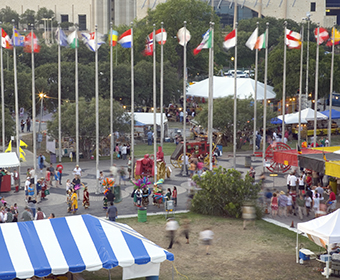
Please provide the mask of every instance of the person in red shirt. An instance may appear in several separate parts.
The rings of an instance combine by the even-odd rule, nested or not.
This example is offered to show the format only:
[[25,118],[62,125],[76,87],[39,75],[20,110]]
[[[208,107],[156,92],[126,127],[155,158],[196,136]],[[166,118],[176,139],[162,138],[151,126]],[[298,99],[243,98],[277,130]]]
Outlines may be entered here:
[[61,181],[62,177],[63,166],[60,160],[59,163],[56,167],[56,171],[59,171],[60,175],[59,180],[59,184],[62,185]]
[[329,192],[329,198],[326,202],[327,208],[327,212],[332,212],[336,210],[336,204],[337,202],[335,193],[333,192],[331,186],[328,186]]

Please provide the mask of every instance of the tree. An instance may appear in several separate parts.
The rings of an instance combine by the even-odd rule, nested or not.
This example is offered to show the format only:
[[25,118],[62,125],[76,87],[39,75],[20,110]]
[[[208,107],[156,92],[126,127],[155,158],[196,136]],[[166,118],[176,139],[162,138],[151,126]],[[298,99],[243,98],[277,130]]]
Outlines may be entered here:
[[35,24],[33,25],[36,26],[36,18],[35,11],[33,10],[27,9],[24,13],[20,15],[20,24],[24,25],[28,28],[31,24]]
[[[95,100],[93,97],[90,102],[86,102],[85,98],[81,97],[79,100],[79,152],[83,153],[85,158],[89,158],[95,149],[95,131],[96,125],[95,118],[96,114],[95,107]],[[61,111],[62,135],[65,137],[70,137],[75,138],[75,102],[65,102],[62,104]],[[110,102],[101,98],[99,100],[99,121],[100,141],[109,137],[110,131]],[[128,116],[125,114],[123,109],[118,102],[114,101],[113,108],[113,124],[114,130],[123,131],[127,131],[129,127],[128,122]],[[53,121],[49,121],[47,125],[49,135],[58,140],[58,113],[56,113]]]
[[55,15],[53,11],[54,10],[48,9],[45,7],[43,7],[39,9],[37,13],[37,20],[39,24],[43,24],[45,22],[41,19],[45,18],[50,19],[55,17]]
[[[15,134],[15,122],[10,113],[9,109],[7,108],[5,108],[5,143],[7,143],[11,140],[11,136],[14,136]],[[2,120],[0,123],[0,130],[2,134]],[[0,107],[0,115],[2,115],[2,110]]]
[[207,171],[205,175],[200,177],[196,175],[193,176],[193,180],[201,189],[194,197],[191,204],[191,210],[194,212],[205,215],[212,215],[234,217],[239,218],[242,213],[242,207],[245,202],[255,200],[257,199],[260,188],[260,184],[253,184],[253,180],[250,176],[246,176],[243,180],[240,172],[233,169],[227,169],[220,167],[218,169],[214,169],[213,172]]
[[9,6],[5,6],[7,7],[1,9],[0,12],[0,20],[3,24],[4,23],[12,24],[12,19],[14,19],[15,25],[18,26],[19,20],[19,14],[14,10],[12,10]]

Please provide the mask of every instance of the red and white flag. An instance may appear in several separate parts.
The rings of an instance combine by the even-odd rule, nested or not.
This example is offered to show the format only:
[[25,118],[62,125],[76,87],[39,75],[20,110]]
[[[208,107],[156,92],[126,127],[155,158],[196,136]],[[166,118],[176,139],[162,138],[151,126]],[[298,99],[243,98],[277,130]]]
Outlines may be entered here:
[[[323,43],[324,42],[326,42],[329,38],[329,34],[327,30],[321,27],[319,29],[319,41],[318,43],[319,45]],[[316,27],[314,33],[315,33],[315,37],[316,41],[318,41],[318,37],[317,39],[318,34],[318,30]]]
[[[25,36],[24,45],[24,52],[28,53],[32,53],[32,40],[31,35],[32,31]],[[38,39],[34,33],[33,34],[33,52],[35,53],[39,53],[40,51],[40,46],[38,40]]]
[[2,48],[11,49],[12,47],[11,40],[9,36],[7,34],[3,28],[2,29],[2,33],[1,42]]
[[[156,42],[158,42],[161,46],[162,42],[160,41],[163,41],[163,46],[166,42],[167,38],[167,33],[164,28],[162,29],[163,28],[159,29],[155,32],[155,36]],[[162,35],[162,31],[163,29],[163,33]]]
[[143,51],[143,55],[145,56],[149,56],[153,55],[153,46],[154,48],[153,39],[153,32],[152,32],[147,36],[146,41],[145,50]]
[[223,44],[224,48],[228,50],[229,49],[236,46],[236,33],[235,29],[227,35],[224,39],[224,43]]
[[288,47],[288,48],[293,49],[300,49],[301,47],[301,34],[291,30],[287,29],[286,30],[286,35],[285,42]]

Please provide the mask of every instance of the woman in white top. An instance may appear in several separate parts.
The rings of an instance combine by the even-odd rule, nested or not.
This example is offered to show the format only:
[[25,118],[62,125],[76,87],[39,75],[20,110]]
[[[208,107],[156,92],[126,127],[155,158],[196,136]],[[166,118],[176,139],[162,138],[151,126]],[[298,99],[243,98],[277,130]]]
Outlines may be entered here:
[[305,182],[302,174],[298,180],[299,186],[299,193],[303,193],[301,192],[305,190]]
[[289,216],[292,212],[292,203],[293,205],[292,197],[289,192],[289,190],[286,195],[287,197],[287,215]]
[[320,194],[316,192],[315,193],[315,198],[313,200],[313,209],[315,216],[316,218],[317,216],[317,214],[320,210]]

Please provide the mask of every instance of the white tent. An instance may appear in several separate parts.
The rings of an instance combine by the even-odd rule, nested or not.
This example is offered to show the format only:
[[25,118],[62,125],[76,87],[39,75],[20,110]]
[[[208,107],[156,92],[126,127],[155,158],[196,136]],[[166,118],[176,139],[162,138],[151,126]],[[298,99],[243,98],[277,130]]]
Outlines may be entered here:
[[[309,121],[315,120],[314,119],[314,110],[310,108],[307,108],[301,111],[301,123],[306,123]],[[285,124],[294,124],[299,123],[299,112],[294,112],[296,113],[286,114],[285,117]],[[327,116],[319,112],[317,112],[317,120],[327,120],[328,118]],[[280,116],[279,114],[278,119],[282,120],[283,118],[281,114]]]
[[[139,112],[135,112],[134,114],[134,118],[136,122],[136,125],[153,125],[154,121],[154,115],[151,111],[151,113]],[[161,124],[161,113],[156,113],[156,124],[160,126]],[[165,124],[169,121],[168,120],[165,113],[163,113],[163,124]],[[129,115],[131,114],[130,112]]]
[[[225,77],[213,76],[213,97],[218,98],[230,96],[234,96],[234,78],[229,77]],[[255,80],[248,78],[237,78],[237,97],[240,99],[245,99],[249,97],[254,98],[255,92]],[[206,79],[189,86],[187,90],[187,94],[192,96],[208,98],[209,92],[209,79]],[[257,82],[257,100],[264,100],[264,84],[260,82]],[[274,99],[276,96],[272,86],[267,86],[267,99]]]
[[[317,244],[324,247],[327,245],[329,255],[330,251],[330,244],[335,243],[340,243],[340,208],[338,210],[330,214],[302,223],[298,223],[297,226],[298,231],[302,232],[306,233],[308,237],[314,241]],[[297,262],[299,261],[298,254],[298,232],[297,233],[297,246],[296,250],[297,258]],[[329,276],[329,262],[327,262],[327,279]]]
[[15,152],[11,152],[7,153],[0,153],[0,167],[3,168],[11,168],[20,166],[20,162]]

